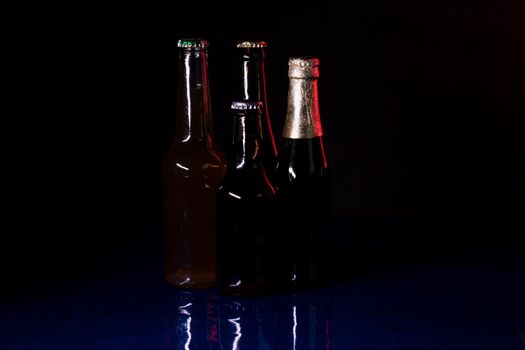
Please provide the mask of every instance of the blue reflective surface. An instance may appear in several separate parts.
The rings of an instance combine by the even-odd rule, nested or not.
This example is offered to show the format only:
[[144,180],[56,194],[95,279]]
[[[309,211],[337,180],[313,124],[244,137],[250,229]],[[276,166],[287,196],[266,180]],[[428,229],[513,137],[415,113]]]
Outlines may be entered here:
[[183,349],[199,348],[206,341],[206,348],[218,349],[330,349],[329,295],[323,293],[297,294],[272,298],[256,299],[246,299],[230,298],[214,294],[181,292],[177,296],[176,307],[168,335],[169,343],[168,348]]
[[237,298],[226,296],[213,289],[194,292],[177,290],[163,282],[161,273],[148,271],[121,273],[101,279],[80,282],[59,289],[49,288],[42,294],[22,299],[4,300],[1,307],[0,349],[178,349],[414,349],[523,349],[525,321],[523,270],[501,271],[494,269],[455,267],[413,268],[394,269],[355,279],[324,289],[264,298]]

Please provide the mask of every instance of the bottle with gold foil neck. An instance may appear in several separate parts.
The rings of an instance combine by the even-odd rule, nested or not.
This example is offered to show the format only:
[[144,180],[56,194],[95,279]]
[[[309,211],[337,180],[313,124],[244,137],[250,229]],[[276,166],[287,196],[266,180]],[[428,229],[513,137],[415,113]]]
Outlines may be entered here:
[[177,96],[175,115],[175,136],[173,142],[164,159],[163,166],[164,224],[164,242],[165,280],[178,287],[191,288],[209,287],[215,283],[216,255],[216,210],[215,193],[226,170],[225,161],[214,140],[207,66],[207,41],[198,39],[178,40],[179,51]]
[[263,150],[263,162],[265,166],[270,173],[275,169],[277,158],[277,149],[274,138],[268,104],[266,86],[265,57],[265,50],[267,46],[267,42],[263,41],[243,41],[237,43],[237,52],[235,66],[236,72],[234,76],[234,101],[254,102],[258,101],[262,102],[261,119],[261,125],[260,125]]
[[280,146],[277,167],[277,199],[281,222],[283,249],[280,253],[280,260],[283,265],[281,279],[285,285],[293,288],[315,286],[326,282],[328,270],[328,250],[330,235],[331,200],[331,184],[328,165],[323,144],[323,131],[320,117],[318,91],[319,58],[290,58],[289,63],[289,84],[287,113],[282,135],[283,141]]

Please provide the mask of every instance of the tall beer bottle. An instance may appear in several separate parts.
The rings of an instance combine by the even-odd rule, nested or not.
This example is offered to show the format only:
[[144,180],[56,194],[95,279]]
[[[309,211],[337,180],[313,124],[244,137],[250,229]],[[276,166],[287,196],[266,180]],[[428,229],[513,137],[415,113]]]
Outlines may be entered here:
[[263,162],[264,143],[261,130],[261,102],[239,102],[232,103],[234,129],[232,145],[228,155],[228,170],[217,191],[217,280],[219,288],[224,292],[234,295],[248,295],[263,294],[271,291],[273,275],[272,271],[273,257],[270,259],[272,236],[275,232],[270,212],[273,207],[275,191]]
[[238,52],[236,66],[237,72],[236,72],[234,88],[234,101],[262,101],[261,122],[261,134],[263,151],[262,155],[264,164],[268,172],[274,172],[277,159],[277,149],[272,129],[271,121],[269,113],[266,89],[265,56],[265,49],[268,44],[264,41],[245,41],[237,43],[237,50]]
[[177,98],[175,120],[175,135],[173,143],[166,155],[163,163],[164,219],[165,279],[176,286],[191,288],[201,288],[213,285],[216,279],[216,199],[215,194],[219,183],[224,175],[226,168],[223,156],[214,141],[207,67],[207,41],[198,39],[178,40],[179,52]]
[[323,143],[323,132],[319,109],[318,94],[319,58],[290,58],[289,63],[289,85],[287,113],[282,135],[283,140],[279,153],[277,168],[277,194],[281,222],[280,227],[285,231],[281,234],[283,251],[281,255],[283,267],[282,271],[285,284],[293,288],[315,286],[325,282],[328,257],[327,253],[330,230],[331,196],[331,183]]

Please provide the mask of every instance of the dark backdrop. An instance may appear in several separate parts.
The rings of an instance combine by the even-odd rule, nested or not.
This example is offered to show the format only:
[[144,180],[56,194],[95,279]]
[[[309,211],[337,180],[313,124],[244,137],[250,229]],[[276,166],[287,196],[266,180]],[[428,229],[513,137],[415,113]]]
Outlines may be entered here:
[[372,1],[332,4],[323,2],[313,6],[286,4],[192,4],[172,8],[111,7],[67,9],[67,15],[39,17],[39,8],[31,14],[40,21],[31,29],[21,66],[21,87],[31,95],[19,105],[20,136],[16,144],[16,194],[11,202],[19,214],[5,235],[14,237],[14,248],[8,248],[6,270],[15,292],[31,290],[33,286],[64,282],[143,267],[161,268],[162,190],[160,172],[162,158],[169,146],[174,129],[177,38],[200,37],[210,40],[209,66],[216,139],[224,149],[230,133],[231,74],[235,40],[261,39],[269,42],[266,61],[269,107],[276,135],[280,135],[286,110],[287,58],[296,55],[312,55],[321,58],[320,103],[328,158],[334,177],[335,262],[341,272],[358,272],[395,263],[467,262],[474,256],[519,253],[524,241],[525,184],[524,179],[524,106],[525,90],[523,5],[516,1]]

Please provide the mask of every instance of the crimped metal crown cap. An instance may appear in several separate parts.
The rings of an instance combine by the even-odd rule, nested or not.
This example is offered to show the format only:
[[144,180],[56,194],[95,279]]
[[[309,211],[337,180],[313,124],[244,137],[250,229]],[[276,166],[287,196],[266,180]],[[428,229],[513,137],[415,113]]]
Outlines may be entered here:
[[263,41],[243,41],[238,43],[237,44],[237,48],[266,48],[267,46],[267,42]]
[[236,110],[250,110],[261,109],[263,105],[264,104],[260,101],[249,102],[247,101],[234,101],[233,103],[232,101],[231,109]]
[[182,48],[199,48],[203,49],[208,47],[208,41],[203,39],[179,39],[177,43],[177,47]]
[[289,72],[288,74],[289,78],[319,78],[319,69],[320,61],[318,58],[310,57],[294,57],[289,59],[288,63],[289,67]]

